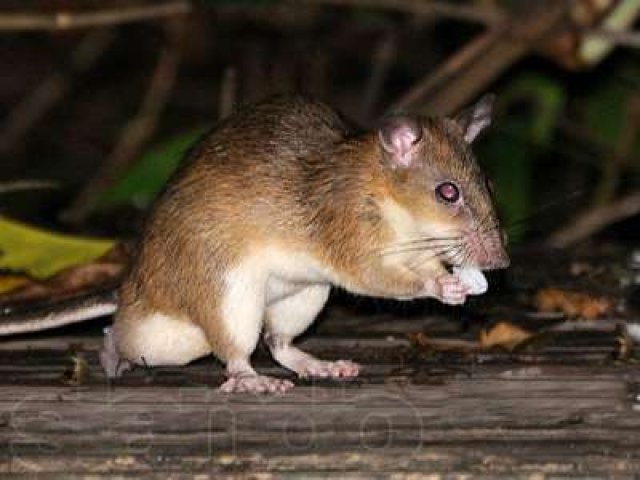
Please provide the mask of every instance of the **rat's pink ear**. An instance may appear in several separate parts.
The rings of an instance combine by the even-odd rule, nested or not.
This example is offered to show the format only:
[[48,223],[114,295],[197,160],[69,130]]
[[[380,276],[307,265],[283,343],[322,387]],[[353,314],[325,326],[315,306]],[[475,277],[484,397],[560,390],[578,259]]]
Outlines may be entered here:
[[495,99],[495,95],[491,94],[487,94],[480,99],[476,104],[471,107],[460,112],[454,119],[461,128],[463,132],[465,141],[470,144],[477,137],[479,133],[491,124],[491,116]]
[[390,116],[384,119],[378,133],[380,143],[393,167],[401,167],[405,168],[413,166],[419,161],[420,149],[420,142],[423,136],[422,126],[417,119],[411,116],[398,114]]

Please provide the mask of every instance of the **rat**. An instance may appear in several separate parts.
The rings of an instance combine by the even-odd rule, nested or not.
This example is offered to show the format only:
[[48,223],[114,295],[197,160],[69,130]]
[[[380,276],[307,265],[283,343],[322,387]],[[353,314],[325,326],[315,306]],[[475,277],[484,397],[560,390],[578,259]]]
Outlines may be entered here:
[[297,97],[278,97],[238,110],[202,138],[190,151],[151,208],[137,253],[116,297],[103,296],[102,302],[82,304],[75,312],[25,320],[18,327],[0,324],[0,334],[37,330],[115,312],[113,327],[105,329],[105,346],[99,357],[108,376],[118,376],[133,364],[150,366],[183,365],[211,353],[226,365],[226,380],[219,389],[224,392],[285,392],[293,386],[292,381],[258,374],[249,360],[262,336],[276,362],[302,377],[355,377],[361,366],[347,359],[325,362],[295,347],[292,341],[309,327],[326,303],[332,285],[356,294],[400,300],[435,298],[448,305],[462,305],[468,296],[485,292],[487,285],[482,271],[504,268],[509,264],[504,235],[494,208],[491,186],[474,157],[470,144],[491,121],[493,96],[486,96],[454,118],[443,118],[398,113],[387,116],[375,130],[356,131],[337,112],[319,101]]

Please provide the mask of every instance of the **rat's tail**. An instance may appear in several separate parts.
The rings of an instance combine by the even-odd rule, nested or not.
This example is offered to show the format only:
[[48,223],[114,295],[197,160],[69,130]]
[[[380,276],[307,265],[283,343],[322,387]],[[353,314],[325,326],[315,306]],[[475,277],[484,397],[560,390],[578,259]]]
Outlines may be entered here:
[[15,306],[0,307],[0,336],[4,336],[34,332],[50,329],[76,323],[111,314],[117,310],[117,290],[113,288],[99,292],[95,292],[82,296],[70,298],[53,304],[40,304],[33,306]]

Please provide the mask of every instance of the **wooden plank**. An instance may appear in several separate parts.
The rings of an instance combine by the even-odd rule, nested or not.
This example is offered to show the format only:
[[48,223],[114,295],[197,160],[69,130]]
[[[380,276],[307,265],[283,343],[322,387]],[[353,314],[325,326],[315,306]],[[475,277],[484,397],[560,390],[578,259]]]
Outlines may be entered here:
[[[220,458],[226,458],[240,469],[253,470],[265,464],[250,460],[256,453],[264,461],[272,455],[281,459],[278,469],[308,468],[308,458],[314,457],[320,470],[349,469],[348,464],[333,464],[337,452],[348,452],[357,457],[375,454],[379,459],[371,464],[395,470],[399,452],[408,457],[423,451],[447,453],[451,461],[442,465],[452,466],[451,450],[467,445],[456,465],[468,465],[472,472],[496,456],[503,459],[495,464],[516,473],[527,465],[572,464],[585,466],[585,457],[597,455],[592,466],[616,463],[623,473],[640,471],[640,415],[636,414],[637,400],[631,393],[627,382],[616,379],[602,380],[571,380],[569,375],[550,380],[501,380],[455,379],[442,386],[376,387],[298,387],[285,396],[269,397],[242,395],[225,396],[210,388],[189,388],[143,387],[122,389],[0,386],[1,444],[8,446],[0,466],[1,470],[35,471],[40,468],[53,472],[61,457],[91,470],[123,456],[149,469],[157,468],[148,458],[169,458],[180,464],[187,455],[219,471],[224,471]],[[418,460],[412,468],[422,468],[426,465]],[[430,472],[436,467],[429,461]]]
[[[635,364],[612,361],[615,338],[610,332],[560,332],[553,340],[513,353],[498,350],[472,354],[425,352],[414,349],[403,332],[428,330],[475,338],[477,330],[456,333],[461,327],[443,318],[419,317],[388,328],[391,317],[383,315],[359,318],[332,316],[300,343],[307,351],[325,358],[351,358],[364,364],[362,377],[349,382],[295,380],[296,388],[285,396],[222,395],[214,389],[223,380],[222,364],[209,357],[185,367],[137,369],[111,385],[102,376],[96,356],[102,342],[99,329],[13,339],[0,342],[0,475],[41,473],[46,478],[90,478],[115,475],[128,478],[227,478],[247,473],[265,478],[327,478],[383,478],[426,473],[484,478],[538,475],[586,476],[640,476],[640,371]],[[66,385],[63,373],[72,366],[70,350],[77,351],[87,362],[91,375],[79,386]],[[259,372],[280,376],[291,375],[275,365],[263,348],[253,357]]]

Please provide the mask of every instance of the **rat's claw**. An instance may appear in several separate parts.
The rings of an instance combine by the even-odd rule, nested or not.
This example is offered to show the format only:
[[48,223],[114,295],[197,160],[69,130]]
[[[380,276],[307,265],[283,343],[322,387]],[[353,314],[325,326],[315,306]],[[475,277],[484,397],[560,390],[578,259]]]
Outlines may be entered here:
[[332,364],[331,373],[333,377],[346,377],[346,378],[358,376],[360,371],[360,365],[354,362],[347,360],[338,360],[340,361],[330,362]]
[[359,365],[349,360],[327,361],[318,360],[314,358],[313,361],[309,361],[301,368],[297,372],[301,378],[315,377],[326,378],[349,378],[358,376],[360,369]]
[[468,287],[464,285],[458,277],[450,274],[446,274],[438,277],[436,280],[440,290],[438,298],[444,303],[451,305],[459,305],[464,303],[469,292]]
[[243,392],[254,393],[284,393],[291,389],[294,385],[291,381],[267,376],[257,375],[239,375],[229,377],[218,389],[224,393],[239,393]]

